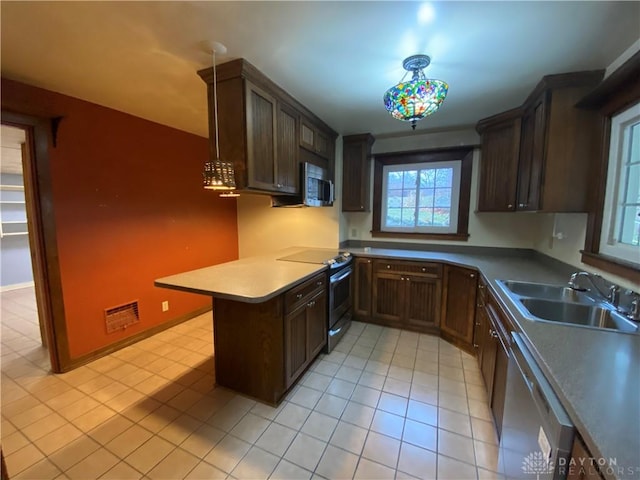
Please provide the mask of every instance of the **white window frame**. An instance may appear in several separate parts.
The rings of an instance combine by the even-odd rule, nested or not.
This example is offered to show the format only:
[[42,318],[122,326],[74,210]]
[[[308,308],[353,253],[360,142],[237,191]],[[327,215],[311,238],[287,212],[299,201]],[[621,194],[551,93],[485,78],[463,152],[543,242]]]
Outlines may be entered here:
[[625,200],[627,182],[625,165],[627,161],[631,144],[630,127],[640,121],[640,102],[611,117],[611,129],[609,158],[601,234],[599,252],[622,260],[640,263],[640,247],[618,242],[623,220],[621,207]]
[[[451,160],[449,161],[433,162],[411,163],[392,165],[385,165],[383,168],[382,191],[381,220],[380,230],[384,232],[423,233],[442,234],[453,233],[457,233],[460,195],[461,180],[462,160]],[[450,216],[450,225],[441,227],[437,226],[392,227],[386,226],[388,198],[387,185],[388,173],[395,171],[419,170],[424,169],[437,169],[440,168],[453,168]],[[419,199],[419,195],[417,195],[416,202],[418,203]],[[416,189],[419,190],[419,183]]]

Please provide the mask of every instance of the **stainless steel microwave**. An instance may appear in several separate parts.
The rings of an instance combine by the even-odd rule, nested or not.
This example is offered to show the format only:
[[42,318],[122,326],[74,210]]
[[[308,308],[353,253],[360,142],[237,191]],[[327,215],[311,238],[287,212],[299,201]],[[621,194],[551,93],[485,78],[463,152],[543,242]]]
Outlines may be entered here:
[[302,199],[302,203],[307,206],[314,206],[316,207],[333,205],[334,197],[334,184],[329,178],[327,170],[321,167],[307,162],[301,163],[302,174],[301,185]]
[[324,168],[309,162],[302,162],[300,165],[301,172],[300,183],[300,195],[297,196],[285,195],[272,196],[272,207],[315,207],[332,206],[335,198],[334,185],[329,176],[329,172]]

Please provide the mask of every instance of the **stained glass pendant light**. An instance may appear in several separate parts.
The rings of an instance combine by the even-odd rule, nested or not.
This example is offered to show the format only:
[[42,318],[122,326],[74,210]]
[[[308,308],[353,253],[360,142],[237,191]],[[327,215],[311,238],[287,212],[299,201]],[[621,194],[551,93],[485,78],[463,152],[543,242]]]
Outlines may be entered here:
[[411,122],[413,130],[416,126],[416,121],[436,112],[446,97],[448,90],[448,84],[441,80],[427,79],[424,74],[423,69],[427,67],[431,61],[430,57],[426,55],[414,55],[407,58],[403,61],[403,68],[412,74],[411,80],[405,82],[404,78],[396,85],[388,89],[384,96],[385,107],[393,117],[399,120]]
[[220,196],[228,197],[235,196],[239,196],[234,191],[236,187],[235,178],[235,171],[233,161],[220,160],[218,116],[217,87],[216,62],[216,49],[224,53],[227,49],[222,45],[214,41],[213,50],[213,77],[214,117],[215,143],[216,155],[215,160],[211,159],[205,163],[203,175],[203,180],[204,188],[223,192]]

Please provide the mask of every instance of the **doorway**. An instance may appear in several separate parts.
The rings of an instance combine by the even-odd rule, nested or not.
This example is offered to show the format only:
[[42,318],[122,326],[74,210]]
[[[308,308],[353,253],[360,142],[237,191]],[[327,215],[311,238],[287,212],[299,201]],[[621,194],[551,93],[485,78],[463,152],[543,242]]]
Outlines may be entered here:
[[43,323],[39,318],[37,305],[34,274],[31,260],[32,254],[29,241],[28,214],[26,204],[25,185],[23,167],[23,159],[28,152],[26,145],[26,133],[24,129],[1,124],[0,129],[0,148],[2,160],[0,166],[0,288],[2,315],[3,340],[7,342],[4,346],[13,349],[25,348],[36,342],[38,337],[41,345],[47,348],[47,340]]
[[2,343],[11,353],[30,356],[33,362],[54,372],[60,372],[58,345],[53,320],[50,275],[43,228],[49,221],[42,212],[43,201],[50,202],[50,197],[41,198],[41,191],[38,164],[40,160],[48,163],[47,146],[49,142],[49,135],[36,119],[3,113],[0,129],[0,145],[2,152],[2,161],[0,165],[0,224],[1,260],[0,293],[2,301]]

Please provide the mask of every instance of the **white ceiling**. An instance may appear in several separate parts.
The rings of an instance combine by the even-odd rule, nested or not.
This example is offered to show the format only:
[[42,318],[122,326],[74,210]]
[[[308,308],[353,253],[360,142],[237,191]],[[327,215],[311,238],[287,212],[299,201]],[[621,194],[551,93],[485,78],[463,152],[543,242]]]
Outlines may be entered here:
[[640,36],[640,2],[589,1],[585,2],[381,2],[367,1],[345,2],[15,2],[1,1],[1,68],[3,76],[80,98],[204,136],[207,132],[206,86],[195,71],[211,65],[212,57],[206,43],[215,40],[225,44],[229,52],[218,63],[243,56],[342,134],[369,132],[383,134],[410,131],[410,125],[393,119],[382,106],[383,92],[403,77],[402,60],[411,54],[424,53],[432,56],[432,65],[426,69],[427,76],[449,82],[449,94],[439,112],[418,123],[418,131],[473,125],[479,119],[519,105],[543,75],[606,67]]

